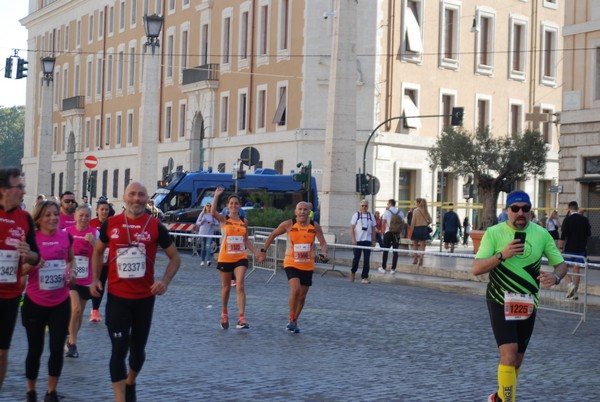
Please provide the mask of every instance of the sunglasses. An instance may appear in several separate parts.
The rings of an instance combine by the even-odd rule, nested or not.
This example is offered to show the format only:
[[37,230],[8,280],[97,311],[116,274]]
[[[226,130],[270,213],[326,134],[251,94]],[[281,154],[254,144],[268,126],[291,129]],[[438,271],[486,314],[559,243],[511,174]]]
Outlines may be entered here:
[[518,210],[522,210],[525,213],[529,212],[531,210],[531,206],[529,205],[519,206],[515,205],[511,205],[510,208],[513,213],[516,213],[520,211]]
[[75,200],[65,199],[67,200],[63,200],[62,202],[67,203],[76,203],[76,202]]

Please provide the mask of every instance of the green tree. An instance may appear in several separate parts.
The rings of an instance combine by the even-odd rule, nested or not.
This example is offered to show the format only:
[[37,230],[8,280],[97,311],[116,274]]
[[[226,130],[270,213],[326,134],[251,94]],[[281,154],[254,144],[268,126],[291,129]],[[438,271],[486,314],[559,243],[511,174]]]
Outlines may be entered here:
[[483,207],[479,228],[484,229],[497,223],[496,211],[499,193],[503,191],[507,191],[518,181],[524,181],[532,176],[545,174],[546,160],[548,148],[539,132],[528,130],[521,135],[502,137],[493,137],[489,128],[479,129],[474,134],[461,128],[449,127],[444,130],[428,153],[428,158],[432,165],[442,168],[457,175],[465,175],[472,174],[478,187],[479,194]]
[[24,126],[25,106],[15,106],[11,107],[0,107],[0,151],[0,167],[21,167],[21,160],[23,156],[24,132]]

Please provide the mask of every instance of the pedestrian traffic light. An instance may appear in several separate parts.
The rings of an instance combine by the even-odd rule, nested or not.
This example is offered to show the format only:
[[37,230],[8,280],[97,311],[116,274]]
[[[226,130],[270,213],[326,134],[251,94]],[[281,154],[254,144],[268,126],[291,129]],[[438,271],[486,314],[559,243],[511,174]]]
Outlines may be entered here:
[[13,61],[12,57],[8,57],[6,60],[5,71],[5,78],[12,78],[12,71]]
[[452,108],[451,121],[451,125],[454,126],[462,126],[463,124],[464,107],[454,107]]
[[28,69],[27,67],[28,63],[29,62],[24,59],[18,58],[17,69],[16,79],[26,78]]

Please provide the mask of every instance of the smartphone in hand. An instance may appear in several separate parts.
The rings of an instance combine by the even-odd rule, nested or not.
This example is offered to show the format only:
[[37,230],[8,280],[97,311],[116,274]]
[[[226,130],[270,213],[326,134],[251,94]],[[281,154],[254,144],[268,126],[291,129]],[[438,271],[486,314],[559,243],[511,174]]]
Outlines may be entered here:
[[[526,232],[515,232],[514,238],[515,240],[519,240],[519,242],[523,244],[523,248],[525,246],[526,234]],[[519,254],[523,254],[522,252]]]

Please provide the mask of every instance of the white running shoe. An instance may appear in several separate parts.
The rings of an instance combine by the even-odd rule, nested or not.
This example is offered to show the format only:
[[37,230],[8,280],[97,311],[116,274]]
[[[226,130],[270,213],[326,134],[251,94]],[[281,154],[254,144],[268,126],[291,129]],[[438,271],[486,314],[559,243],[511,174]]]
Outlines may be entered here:
[[383,267],[379,267],[378,270],[380,273],[385,274],[386,272],[386,271]]

